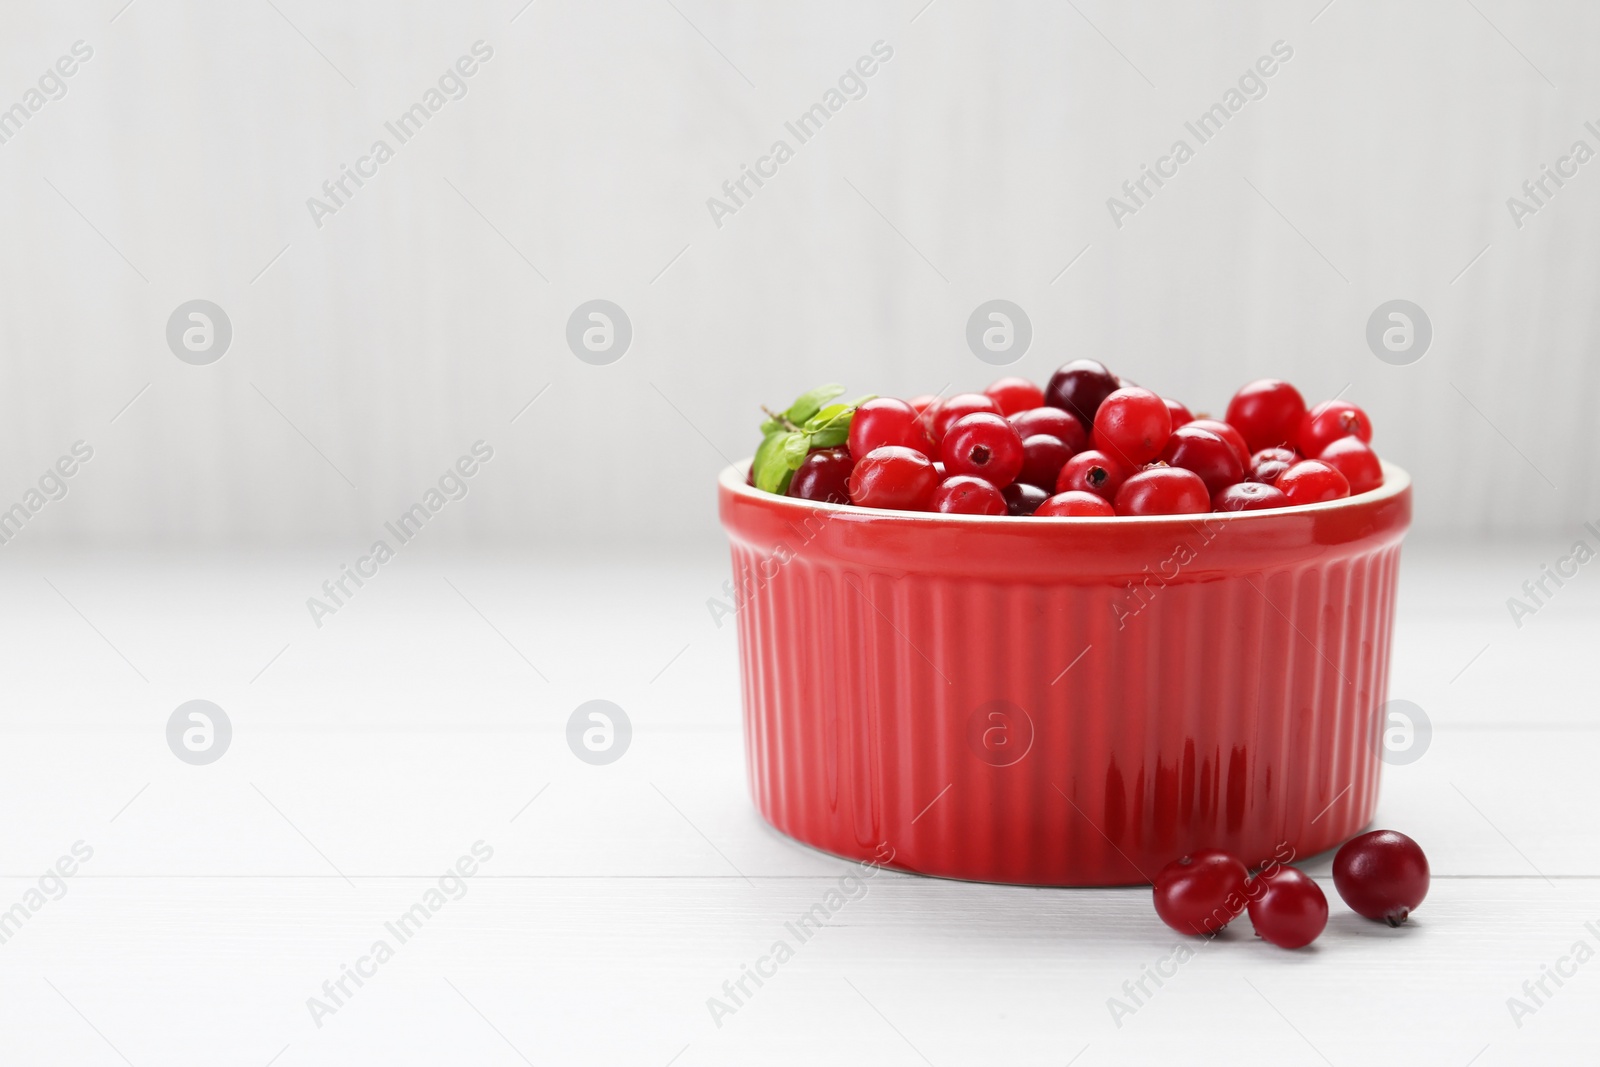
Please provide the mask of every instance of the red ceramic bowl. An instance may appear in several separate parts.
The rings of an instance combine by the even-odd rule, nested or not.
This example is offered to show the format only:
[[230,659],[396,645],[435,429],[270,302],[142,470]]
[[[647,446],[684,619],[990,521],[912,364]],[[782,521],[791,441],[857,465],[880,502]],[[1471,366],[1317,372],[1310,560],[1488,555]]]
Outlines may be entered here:
[[819,504],[759,492],[733,467],[720,477],[720,516],[732,542],[749,775],[758,810],[780,831],[826,852],[929,875],[1042,886],[1146,883],[1168,861],[1199,847],[1224,848],[1253,866],[1288,849],[1305,857],[1339,844],[1366,825],[1374,813],[1400,543],[1411,517],[1410,479],[1386,463],[1384,487],[1346,500],[1277,510],[1177,517],[1065,518],[954,516]]

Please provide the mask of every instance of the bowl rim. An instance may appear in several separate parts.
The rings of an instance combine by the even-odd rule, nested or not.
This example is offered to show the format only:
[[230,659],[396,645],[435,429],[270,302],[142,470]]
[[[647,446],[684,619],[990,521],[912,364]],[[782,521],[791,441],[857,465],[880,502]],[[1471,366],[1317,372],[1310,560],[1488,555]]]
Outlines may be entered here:
[[1129,525],[1191,524],[1198,520],[1233,522],[1265,521],[1288,516],[1319,515],[1379,504],[1404,494],[1412,485],[1410,474],[1401,467],[1380,458],[1385,483],[1369,492],[1324,502],[1261,510],[1167,515],[1095,517],[1091,516],[1054,516],[970,515],[862,507],[858,505],[813,501],[765,492],[745,483],[753,456],[723,468],[718,476],[719,488],[735,496],[802,512],[828,512],[868,519],[919,524],[999,526],[1027,523],[1031,528],[1044,524],[1064,524],[1079,527],[1125,527]]

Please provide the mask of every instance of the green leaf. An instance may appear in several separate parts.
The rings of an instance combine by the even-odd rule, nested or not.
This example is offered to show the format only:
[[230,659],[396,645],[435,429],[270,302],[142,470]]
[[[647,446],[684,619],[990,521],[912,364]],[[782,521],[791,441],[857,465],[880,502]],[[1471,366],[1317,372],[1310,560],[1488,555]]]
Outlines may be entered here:
[[801,432],[786,434],[781,448],[783,461],[790,470],[796,470],[801,466],[811,449],[811,443],[809,435]]
[[782,459],[781,446],[787,434],[780,431],[767,434],[758,448],[752,462],[752,471],[757,488],[767,492],[780,492],[779,486],[790,471]]
[[760,432],[763,438],[783,428],[781,424],[774,419],[768,418],[761,423]]
[[816,415],[823,405],[844,393],[845,387],[836,383],[818,387],[798,397],[784,414],[785,418],[797,425],[803,424]]
[[849,434],[849,426],[847,421],[844,425],[826,427],[810,435],[811,444],[813,449],[831,448],[845,444],[848,440]]

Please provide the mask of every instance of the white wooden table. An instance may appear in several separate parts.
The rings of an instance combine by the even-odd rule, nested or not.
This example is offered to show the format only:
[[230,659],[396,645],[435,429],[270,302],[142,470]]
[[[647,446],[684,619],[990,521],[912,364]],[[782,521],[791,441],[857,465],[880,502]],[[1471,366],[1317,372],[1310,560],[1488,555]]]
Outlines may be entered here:
[[[4,649],[0,888],[0,933],[0,1063],[11,1064],[666,1064],[877,1062],[888,1064],[1103,1064],[1211,1061],[1341,1065],[1595,1063],[1600,962],[1585,961],[1518,1023],[1506,1005],[1582,941],[1600,951],[1600,713],[1600,573],[1582,572],[1518,631],[1504,604],[1570,538],[1480,550],[1408,545],[1391,694],[1422,705],[1434,724],[1431,748],[1414,764],[1387,768],[1378,823],[1411,833],[1429,852],[1434,888],[1412,924],[1395,931],[1358,919],[1335,897],[1325,855],[1306,865],[1329,893],[1333,918],[1313,949],[1289,954],[1253,939],[1244,919],[1138,1004],[1123,989],[1175,948],[1142,889],[1047,891],[882,874],[803,945],[784,926],[821,899],[848,865],[787,840],[760,822],[745,791],[733,625],[715,626],[706,605],[728,572],[720,554],[653,568],[527,557],[461,559],[423,548],[386,566],[318,630],[305,607],[340,555],[231,559],[7,556],[0,571]],[[605,767],[580,762],[566,744],[566,720],[579,703],[602,697],[625,708],[635,731],[626,754]],[[229,750],[209,766],[181,762],[165,741],[168,716],[190,699],[214,700],[233,725]],[[480,841],[494,852],[402,941],[387,930]],[[731,1014],[714,1020],[707,1004],[783,937],[796,951]],[[62,881],[40,877],[79,842],[93,854]],[[323,987],[358,966],[369,975],[333,1000]],[[361,962],[382,938],[393,956]],[[1111,997],[1137,1008],[1114,1019]]]

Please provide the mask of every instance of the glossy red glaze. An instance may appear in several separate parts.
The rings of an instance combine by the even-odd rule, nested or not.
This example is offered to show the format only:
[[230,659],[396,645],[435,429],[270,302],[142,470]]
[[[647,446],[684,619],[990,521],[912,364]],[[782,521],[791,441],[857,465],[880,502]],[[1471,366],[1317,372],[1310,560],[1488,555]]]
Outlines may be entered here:
[[1077,518],[955,516],[861,509],[769,495],[744,485],[743,468],[724,471],[719,488],[720,515],[732,541],[749,775],[757,808],[777,829],[807,844],[854,860],[882,857],[896,869],[962,879],[1048,885],[1147,883],[1170,859],[1200,848],[1223,848],[1254,863],[1287,843],[1301,856],[1332,848],[1366,826],[1375,809],[1399,549],[1412,512],[1409,477],[1390,465],[1384,487],[1362,496],[1277,510],[1184,516]]

